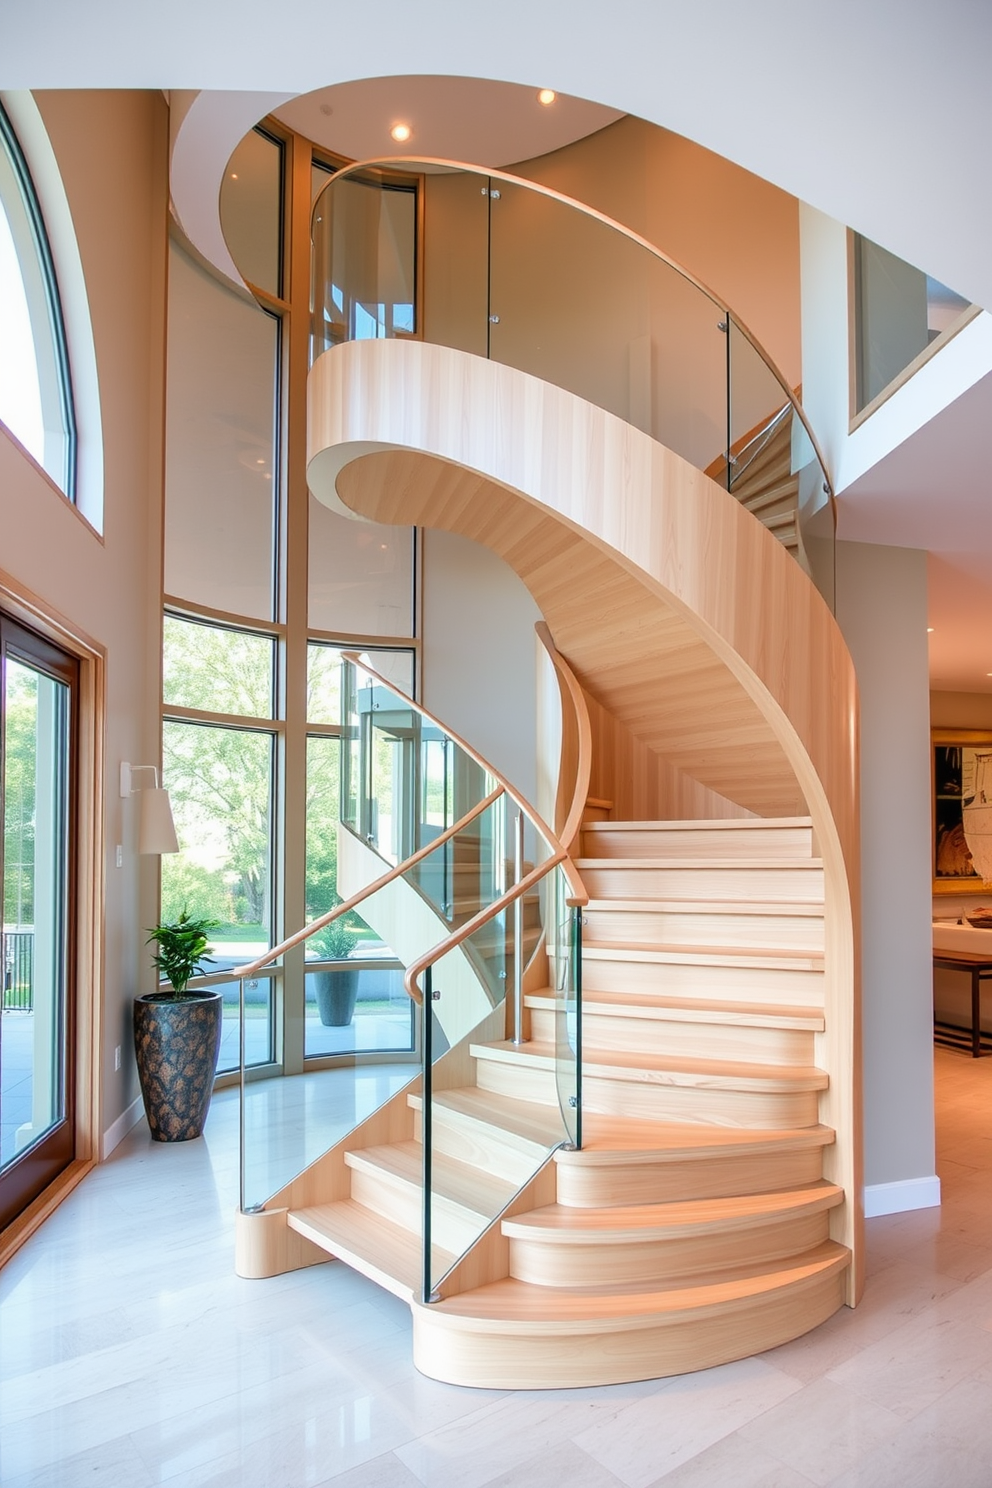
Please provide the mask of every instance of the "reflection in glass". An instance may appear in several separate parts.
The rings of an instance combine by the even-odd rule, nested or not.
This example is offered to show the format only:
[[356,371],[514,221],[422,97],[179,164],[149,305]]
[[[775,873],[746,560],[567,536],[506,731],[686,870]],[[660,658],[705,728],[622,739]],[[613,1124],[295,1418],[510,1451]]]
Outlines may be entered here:
[[6,1166],[45,1135],[65,1116],[65,994],[68,746],[69,736],[69,687],[7,654],[5,663],[3,785],[4,813],[2,959],[3,983],[2,1022],[0,1026],[0,1166]]
[[350,177],[338,183],[333,194],[319,197],[314,210],[314,304],[312,360],[328,347],[347,341],[415,334],[416,324],[416,244],[417,186],[409,177],[406,183]]
[[274,642],[268,637],[190,621],[166,613],[163,626],[163,699],[166,704],[216,713],[228,713],[251,717],[271,717],[273,712]]
[[954,328],[971,306],[965,298],[860,234],[853,234],[854,270],[856,395],[858,412],[879,396],[936,338]]
[[262,620],[274,619],[275,520],[278,478],[275,448],[280,322],[206,272],[175,242],[170,242],[167,400],[165,588],[173,596],[215,610]]
[[186,905],[196,905],[197,912],[222,922],[211,943],[216,971],[254,959],[271,945],[271,813],[274,740],[271,733],[166,720],[163,726],[164,785],[169,789],[181,852],[162,857],[162,915],[174,919]]
[[283,144],[259,129],[253,129],[241,141],[230,160],[221,186],[220,209],[222,230],[237,268],[248,283],[276,296],[282,293],[281,270]]
[[410,637],[414,634],[413,594],[414,529],[353,521],[330,510],[311,495],[309,509],[309,623],[310,629],[356,635]]

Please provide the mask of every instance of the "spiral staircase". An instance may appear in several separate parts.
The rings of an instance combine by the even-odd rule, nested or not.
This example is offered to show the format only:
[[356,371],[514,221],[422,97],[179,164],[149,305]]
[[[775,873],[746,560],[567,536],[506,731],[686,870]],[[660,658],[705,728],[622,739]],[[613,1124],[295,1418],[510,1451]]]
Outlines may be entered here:
[[[544,616],[562,722],[553,766],[559,789],[539,821],[581,926],[581,956],[564,957],[546,915],[544,940],[528,964],[517,1011],[492,997],[483,1016],[411,1085],[240,1224],[239,1270],[256,1276],[336,1256],[411,1304],[416,1365],[434,1378],[492,1388],[588,1385],[682,1372],[753,1354],[798,1336],[859,1297],[862,1247],[857,992],[857,704],[852,665],[828,607],[796,558],[808,474],[795,470],[796,430],[776,414],[736,493],[628,417],[523,367],[424,338],[353,340],[335,334],[310,371],[309,484],[332,509],[372,521],[440,528],[485,544],[520,575]],[[472,901],[452,934],[410,965],[407,989],[431,1003],[429,971],[488,912]],[[574,1126],[562,1098],[562,1020],[572,1055]],[[725,470],[753,437],[725,440]]]

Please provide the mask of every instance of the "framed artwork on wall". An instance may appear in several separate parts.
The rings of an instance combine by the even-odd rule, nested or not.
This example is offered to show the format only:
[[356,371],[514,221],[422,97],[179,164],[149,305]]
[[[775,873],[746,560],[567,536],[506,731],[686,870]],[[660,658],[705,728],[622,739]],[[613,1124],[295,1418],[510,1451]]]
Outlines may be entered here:
[[933,729],[932,735],[933,865],[933,893],[992,893],[992,730]]

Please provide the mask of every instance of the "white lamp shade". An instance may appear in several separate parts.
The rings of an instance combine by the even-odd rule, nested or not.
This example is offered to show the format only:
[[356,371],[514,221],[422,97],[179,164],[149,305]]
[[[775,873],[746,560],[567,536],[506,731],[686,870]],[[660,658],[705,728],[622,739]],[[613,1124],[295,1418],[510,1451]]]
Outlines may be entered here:
[[140,813],[138,850],[140,854],[178,853],[179,849],[168,790],[157,787],[140,791]]

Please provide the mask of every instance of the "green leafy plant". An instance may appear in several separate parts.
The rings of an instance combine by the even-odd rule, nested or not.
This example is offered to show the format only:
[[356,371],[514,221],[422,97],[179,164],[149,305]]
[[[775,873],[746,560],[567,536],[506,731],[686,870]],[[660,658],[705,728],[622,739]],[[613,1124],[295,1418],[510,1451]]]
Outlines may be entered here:
[[184,907],[177,920],[164,921],[151,929],[147,944],[156,944],[158,948],[153,955],[153,963],[171,986],[173,999],[184,997],[190,979],[201,972],[207,963],[212,963],[213,958],[205,954],[210,932],[219,927],[220,921],[212,918],[191,916]]
[[361,938],[358,932],[346,922],[347,917],[343,916],[331,922],[321,930],[315,933],[309,943],[317,959],[330,960],[346,959]]

